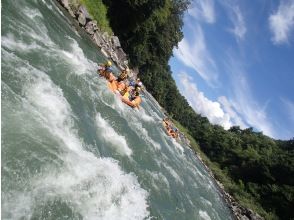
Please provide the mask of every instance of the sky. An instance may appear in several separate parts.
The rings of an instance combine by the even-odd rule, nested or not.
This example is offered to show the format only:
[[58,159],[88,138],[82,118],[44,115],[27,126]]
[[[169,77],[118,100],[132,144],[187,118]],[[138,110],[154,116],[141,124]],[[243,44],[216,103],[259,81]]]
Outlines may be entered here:
[[173,56],[169,62],[176,82],[181,94],[185,96],[189,103],[197,113],[207,117],[211,123],[220,125],[227,129],[235,125],[245,128],[252,127],[257,131],[276,139],[288,140],[294,137],[294,0],[193,0],[184,17],[184,24],[183,29],[184,37],[173,52]]

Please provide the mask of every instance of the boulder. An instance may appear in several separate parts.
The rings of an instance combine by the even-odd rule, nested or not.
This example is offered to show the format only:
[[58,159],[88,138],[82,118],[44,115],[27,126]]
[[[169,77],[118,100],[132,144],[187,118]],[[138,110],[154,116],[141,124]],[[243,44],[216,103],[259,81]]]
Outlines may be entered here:
[[240,219],[243,220],[251,220],[246,216],[241,216]]
[[78,16],[78,22],[83,26],[85,26],[86,22],[86,18],[84,14],[82,13],[81,12]]
[[75,12],[75,8],[71,1],[67,0],[58,0],[63,7],[68,11],[71,16],[75,18],[76,16],[74,10]]
[[72,17],[77,18],[79,14],[79,13],[78,9],[80,5],[78,0],[69,0],[69,8],[68,10]]
[[118,37],[116,36],[112,36],[111,39],[112,44],[114,49],[122,47],[121,46],[121,45]]
[[108,32],[104,32],[102,35],[102,39],[103,38],[105,42],[109,42],[109,36]]
[[97,22],[95,21],[90,21],[86,24],[85,28],[86,32],[90,34],[91,35],[93,35],[94,34],[96,30],[98,30]]
[[127,56],[125,52],[124,52],[122,48],[117,48],[115,51],[115,52],[117,55],[119,61],[123,63],[125,59],[126,60],[127,60]]
[[251,220],[263,220],[263,218],[259,215],[258,214],[253,212],[252,210],[248,209],[248,213]]
[[106,49],[102,47],[101,50],[101,52],[105,57],[110,58],[110,54],[109,53]]
[[83,14],[86,19],[91,20],[92,20],[92,17],[87,10],[82,4],[78,9],[78,13],[81,14]]
[[114,62],[118,64],[119,62],[119,60],[117,54],[113,52],[112,53],[111,51],[110,56]]
[[70,15],[74,18],[76,17],[75,13],[74,12],[70,7],[68,10],[68,11]]
[[60,0],[60,2],[64,7],[64,9],[65,7],[68,11],[70,7],[69,6],[69,1],[67,0]]
[[98,32],[100,31],[96,31],[93,36],[93,39],[96,44],[100,47],[102,47],[105,43],[105,42],[100,33]]

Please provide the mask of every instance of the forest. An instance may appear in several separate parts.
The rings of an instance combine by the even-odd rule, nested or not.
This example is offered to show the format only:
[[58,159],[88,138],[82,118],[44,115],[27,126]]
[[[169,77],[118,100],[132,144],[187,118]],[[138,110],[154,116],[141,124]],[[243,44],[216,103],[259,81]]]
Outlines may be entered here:
[[227,130],[220,126],[211,124],[208,119],[195,112],[178,90],[168,63],[174,49],[183,37],[182,29],[184,13],[189,6],[189,0],[101,0],[95,0],[101,4],[105,4],[107,11],[107,18],[112,31],[119,37],[123,48],[129,56],[130,66],[139,68],[139,76],[148,90],[173,119],[180,123],[196,141],[202,151],[209,159],[211,164],[218,169],[218,173],[214,172],[217,179],[224,184],[226,190],[242,205],[254,210],[266,219],[294,219],[294,138],[287,141],[275,140],[265,135],[261,132],[257,132],[252,128],[241,129],[236,125]]

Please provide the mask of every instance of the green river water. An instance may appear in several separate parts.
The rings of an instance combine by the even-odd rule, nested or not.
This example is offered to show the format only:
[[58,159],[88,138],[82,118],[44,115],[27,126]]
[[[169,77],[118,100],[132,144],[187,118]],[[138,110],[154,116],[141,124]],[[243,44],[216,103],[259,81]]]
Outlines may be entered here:
[[169,138],[165,133],[161,125],[163,115],[157,103],[145,94],[141,110],[136,111],[121,103],[119,99],[106,88],[106,81],[96,75],[97,63],[106,60],[87,37],[81,32],[77,32],[70,20],[56,5],[56,1],[38,0],[2,0],[2,22],[1,55],[2,68],[1,79],[2,130],[1,165],[2,176],[1,187],[2,219],[123,219],[127,220],[138,219],[206,219],[231,219],[231,214],[203,166],[188,147]]

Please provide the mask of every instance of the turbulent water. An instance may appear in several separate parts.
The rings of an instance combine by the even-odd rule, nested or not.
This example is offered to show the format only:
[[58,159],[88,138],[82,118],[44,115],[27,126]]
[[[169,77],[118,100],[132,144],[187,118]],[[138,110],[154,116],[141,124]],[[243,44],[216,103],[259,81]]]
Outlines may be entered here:
[[161,125],[163,115],[158,104],[145,95],[140,111],[136,111],[121,103],[119,99],[107,89],[106,81],[96,75],[97,63],[106,60],[85,34],[76,31],[71,22],[56,6],[54,1],[36,0],[16,1],[2,0],[2,42],[1,50],[2,72],[1,80],[2,92],[2,150],[2,192],[1,196],[2,208],[2,219],[152,219],[231,219],[229,211],[223,202],[215,186],[203,167],[188,147],[169,138],[165,133]]

